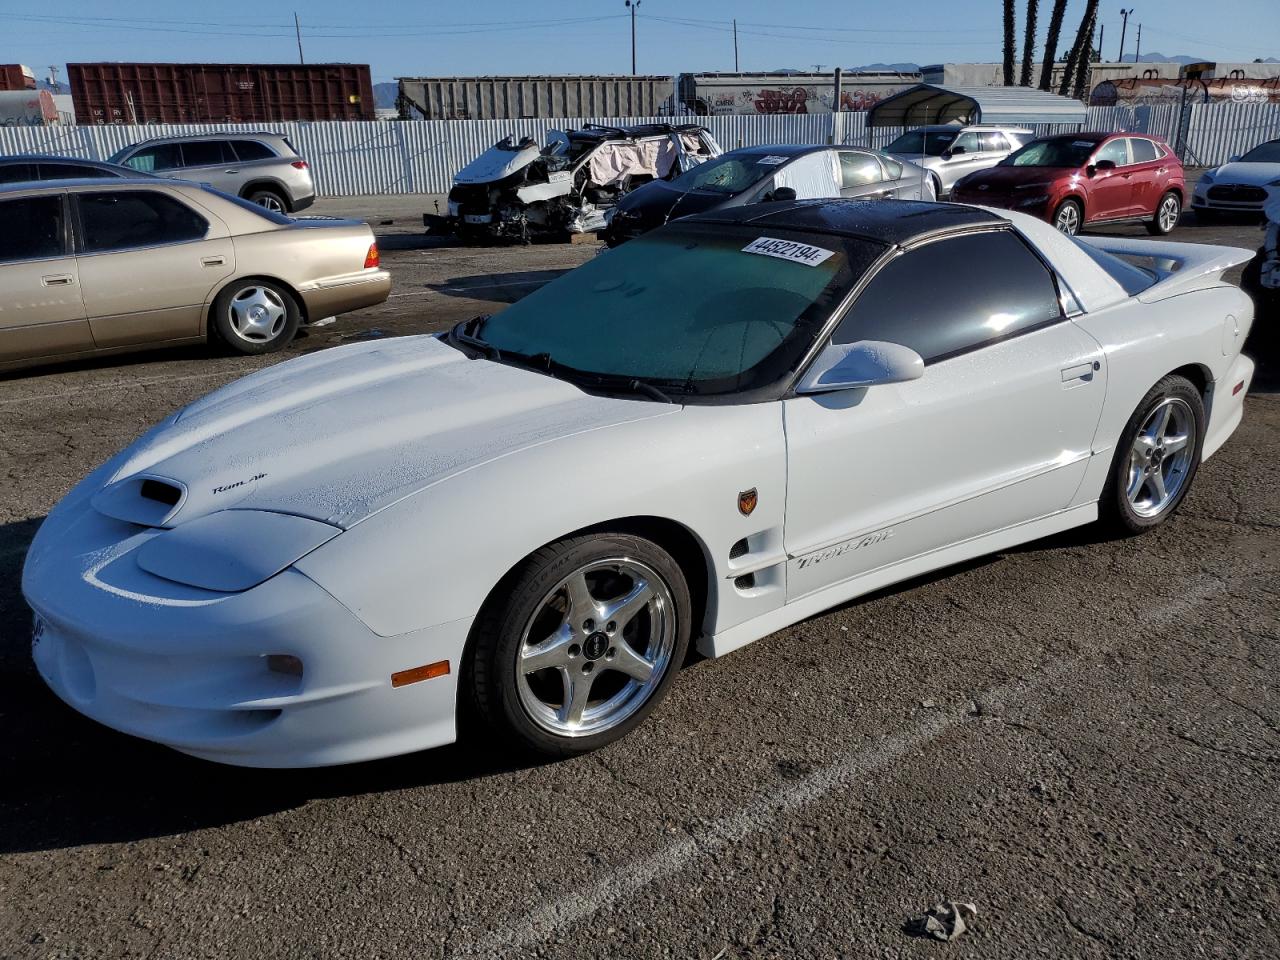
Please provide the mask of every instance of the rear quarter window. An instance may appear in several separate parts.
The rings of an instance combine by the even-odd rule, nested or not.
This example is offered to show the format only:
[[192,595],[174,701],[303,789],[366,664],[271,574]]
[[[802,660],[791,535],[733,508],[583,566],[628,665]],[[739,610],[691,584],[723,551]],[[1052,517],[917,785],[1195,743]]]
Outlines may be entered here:
[[273,159],[277,156],[271,149],[261,142],[252,140],[235,140],[230,144],[239,160],[243,162]]

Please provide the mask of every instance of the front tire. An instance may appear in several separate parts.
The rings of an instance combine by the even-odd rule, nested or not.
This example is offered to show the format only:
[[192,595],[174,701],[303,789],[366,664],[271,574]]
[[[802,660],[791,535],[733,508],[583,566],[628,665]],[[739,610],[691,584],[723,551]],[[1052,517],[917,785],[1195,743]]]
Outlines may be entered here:
[[1137,534],[1158,526],[1172,516],[1189,490],[1199,466],[1206,420],[1202,397],[1196,387],[1183,376],[1168,375],[1151,388],[1133,413],[1120,437],[1100,506],[1102,517],[1121,532]]
[[1173,191],[1168,191],[1161,198],[1151,220],[1145,225],[1148,232],[1156,236],[1163,236],[1169,234],[1176,226],[1181,214],[1181,201],[1177,193]]
[[273,352],[283,348],[294,338],[301,320],[301,312],[291,293],[280,285],[270,281],[251,278],[236,281],[228,285],[215,299],[212,310],[212,324],[218,339],[230,349],[241,354],[258,355]]
[[692,602],[682,569],[666,551],[647,539],[624,533],[598,533],[559,540],[531,554],[504,582],[487,603],[474,629],[470,668],[473,699],[490,726],[522,752],[556,758],[585,753],[622,738],[644,720],[665,695],[686,654],[690,638]]
[[1056,229],[1070,236],[1078,235],[1083,223],[1083,208],[1079,201],[1070,198],[1061,202],[1054,212],[1052,223]]

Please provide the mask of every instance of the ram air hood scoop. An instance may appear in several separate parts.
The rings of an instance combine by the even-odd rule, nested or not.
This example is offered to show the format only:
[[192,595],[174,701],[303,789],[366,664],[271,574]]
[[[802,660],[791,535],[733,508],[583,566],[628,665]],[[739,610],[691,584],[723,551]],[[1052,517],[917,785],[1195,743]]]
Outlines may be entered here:
[[467,357],[433,337],[406,337],[326,350],[275,366],[223,387],[191,405],[138,442],[93,501],[101,513],[147,525],[173,527],[233,506],[296,515],[346,528],[406,496],[502,456],[569,435],[673,412],[672,405],[588,395],[571,384],[530,371]]

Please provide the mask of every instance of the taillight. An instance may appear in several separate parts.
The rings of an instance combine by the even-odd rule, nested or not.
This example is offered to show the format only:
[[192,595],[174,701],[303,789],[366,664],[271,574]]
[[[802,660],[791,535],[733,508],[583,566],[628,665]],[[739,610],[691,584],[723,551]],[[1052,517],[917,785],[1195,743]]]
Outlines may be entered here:
[[366,269],[379,267],[380,263],[380,256],[376,242],[370,245],[365,259],[364,266]]
[[306,160],[299,159],[291,162],[291,166],[297,169],[308,169],[308,164]]

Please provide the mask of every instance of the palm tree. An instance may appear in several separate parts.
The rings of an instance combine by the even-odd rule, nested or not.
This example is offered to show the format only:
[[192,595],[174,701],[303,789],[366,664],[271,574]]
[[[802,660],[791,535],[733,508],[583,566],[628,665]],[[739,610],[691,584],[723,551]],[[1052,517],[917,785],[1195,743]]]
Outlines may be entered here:
[[1093,30],[1096,20],[1099,0],[1087,0],[1086,8],[1081,20],[1075,41],[1068,56],[1065,70],[1059,88],[1059,94],[1065,96],[1074,90],[1082,90],[1089,70],[1089,61],[1093,50],[1092,45]]
[[1015,17],[1014,0],[1003,0],[1004,35],[1003,50],[1003,79],[1005,87],[1014,85]]
[[1025,87],[1031,87],[1032,67],[1032,60],[1034,56],[1034,50],[1038,8],[1038,0],[1027,0],[1027,11],[1020,79],[1019,85]]
[[1091,73],[1091,64],[1094,58],[1093,40],[1096,28],[1099,0],[1090,0],[1087,10],[1088,21],[1084,44],[1080,55],[1077,60],[1077,69],[1073,93],[1073,97],[1078,100],[1084,100]]
[[1054,0],[1044,51],[1039,89],[1046,91],[1051,91],[1053,69],[1056,58],[1060,34],[1067,4],[1067,0]]

